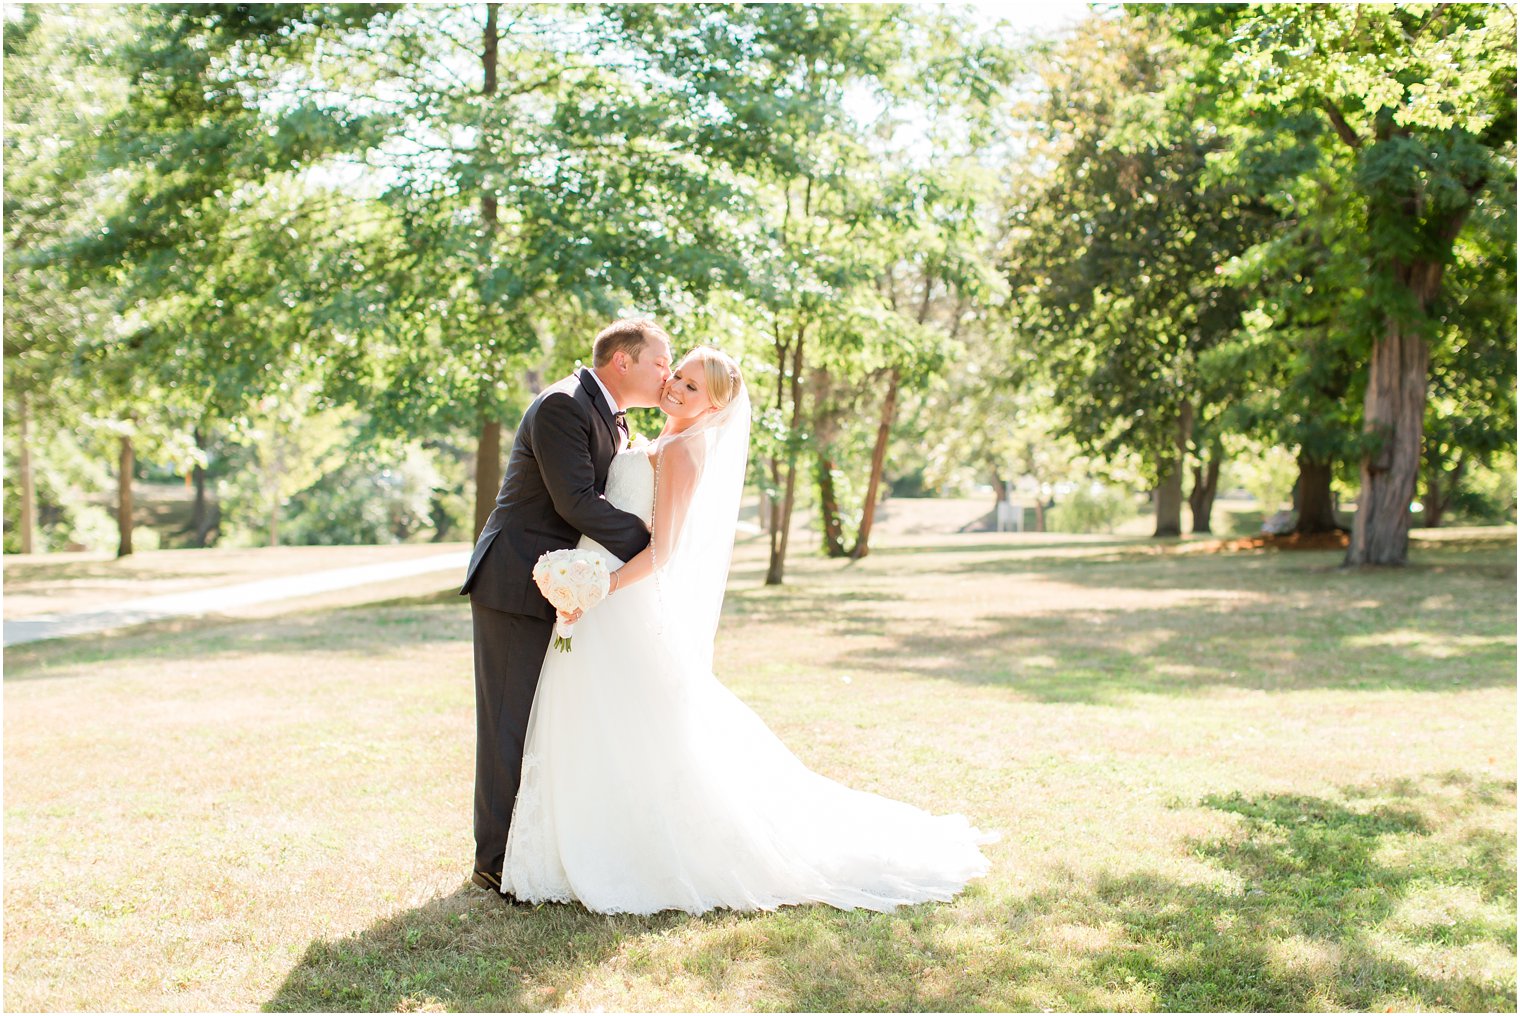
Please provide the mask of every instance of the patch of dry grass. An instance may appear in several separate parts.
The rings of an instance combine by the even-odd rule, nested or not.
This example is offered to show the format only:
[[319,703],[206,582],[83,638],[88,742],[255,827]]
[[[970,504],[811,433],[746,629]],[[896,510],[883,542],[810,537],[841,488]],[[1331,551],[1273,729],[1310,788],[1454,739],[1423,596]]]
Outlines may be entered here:
[[1501,1010],[1515,1007],[1515,558],[1513,545],[1420,548],[1403,572],[1340,573],[1336,554],[1164,555],[1128,539],[899,535],[859,563],[797,558],[783,590],[762,588],[760,543],[740,546],[717,656],[719,674],[814,768],[837,779],[1002,830],[990,875],[954,902],[877,915],[810,907],[756,915],[597,917],[574,907],[506,908],[467,885],[473,710],[467,603],[444,590],[377,606],[315,610],[263,619],[166,623],[113,636],[8,650],[5,695],[5,1000],[10,1009],[1059,1010],[1399,1008]]

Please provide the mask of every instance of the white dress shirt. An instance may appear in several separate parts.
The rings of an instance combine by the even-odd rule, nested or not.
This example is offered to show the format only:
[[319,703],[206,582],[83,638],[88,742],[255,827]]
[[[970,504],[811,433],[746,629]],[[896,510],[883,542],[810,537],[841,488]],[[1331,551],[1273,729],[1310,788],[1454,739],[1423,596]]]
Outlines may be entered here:
[[[589,371],[615,416],[621,409],[617,401],[597,374],[593,367]],[[625,450],[627,440],[621,428],[615,428],[617,433],[618,447],[619,452]]]

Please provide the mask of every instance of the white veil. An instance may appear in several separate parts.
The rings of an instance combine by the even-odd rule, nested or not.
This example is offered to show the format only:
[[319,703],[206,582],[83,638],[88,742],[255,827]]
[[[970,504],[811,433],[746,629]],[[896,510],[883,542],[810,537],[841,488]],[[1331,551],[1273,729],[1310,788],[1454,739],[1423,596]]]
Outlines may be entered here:
[[743,383],[726,407],[705,415],[683,432],[659,437],[652,448],[656,486],[651,541],[656,564],[655,574],[666,637],[678,634],[707,670],[711,669],[714,640],[730,565],[748,456],[751,404]]

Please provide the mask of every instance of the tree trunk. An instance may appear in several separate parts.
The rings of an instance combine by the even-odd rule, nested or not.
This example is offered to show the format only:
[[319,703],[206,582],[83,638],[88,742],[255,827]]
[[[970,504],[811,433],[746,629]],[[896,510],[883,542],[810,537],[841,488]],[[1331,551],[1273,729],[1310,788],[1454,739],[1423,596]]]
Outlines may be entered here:
[[1183,501],[1183,472],[1176,460],[1161,463],[1161,470],[1154,493],[1156,520],[1153,538],[1181,537],[1181,509]]
[[1298,513],[1295,532],[1302,535],[1312,535],[1340,531],[1335,515],[1331,484],[1335,464],[1331,460],[1317,461],[1301,453],[1298,457],[1299,477],[1295,487],[1295,497]]
[[[1360,462],[1361,485],[1346,566],[1371,565],[1404,565],[1407,559],[1410,510],[1420,471],[1430,349],[1425,340],[1408,321],[1390,316],[1383,335],[1373,346],[1364,404],[1364,430],[1375,443]],[[1405,286],[1422,313],[1439,291],[1442,266],[1437,262],[1419,262],[1407,268],[1395,267],[1395,277]]]
[[120,441],[117,514],[119,535],[118,558],[133,554],[133,497],[132,482],[135,465],[133,445],[131,436],[123,435]]
[[765,585],[779,585],[783,582],[785,561],[789,540],[791,518],[795,502],[796,452],[788,454],[783,497],[774,507],[772,517],[771,551]]
[[22,393],[19,402],[19,428],[18,467],[21,492],[20,525],[20,551],[24,554],[35,553],[36,515],[36,496],[34,476],[31,458],[29,407],[26,394]]
[[1218,446],[1211,449],[1209,459],[1206,465],[1201,464],[1193,469],[1193,484],[1188,498],[1192,520],[1191,534],[1212,534],[1211,519],[1212,509],[1216,496],[1223,452]]
[[837,465],[834,454],[834,446],[839,430],[840,411],[833,404],[833,386],[827,367],[816,367],[811,372],[808,394],[813,408],[812,444],[815,450],[815,478],[818,491],[819,518],[823,552],[830,558],[840,558],[846,555],[843,539],[843,529],[835,480]]
[[[198,462],[193,469],[194,497],[192,516],[192,537],[194,547],[206,548],[212,525],[211,515],[207,495],[207,480],[205,467]],[[204,428],[198,427],[193,431],[197,449],[205,456],[208,449]]]
[[1159,463],[1155,502],[1156,506],[1156,523],[1153,538],[1181,537],[1181,507],[1183,499],[1183,469],[1192,422],[1192,407],[1190,402],[1184,401],[1181,406],[1174,439],[1175,450],[1170,458]]
[[[478,538],[495,506],[501,479],[501,422],[487,417],[483,411],[481,420],[475,467],[475,502],[473,540]],[[482,42],[482,95],[488,97],[497,93],[498,73],[498,29],[499,3],[487,3]],[[490,262],[492,243],[498,224],[498,203],[489,183],[484,183],[480,197],[480,211],[482,226],[482,243],[481,262],[482,278]],[[489,159],[489,139],[483,132],[479,141],[482,174]],[[482,301],[489,304],[489,295],[482,288]]]
[[[777,344],[778,360],[778,407],[783,392],[789,385],[792,409],[785,452],[786,460],[784,485],[781,481],[779,461],[773,459],[773,480],[783,492],[782,500],[773,507],[770,540],[770,556],[765,585],[782,585],[795,497],[795,484],[800,443],[799,438],[803,403],[802,372],[805,329],[799,328],[790,344]],[[791,353],[790,376],[787,370],[788,345]]]
[[475,468],[476,489],[474,530],[472,540],[478,538],[496,504],[496,494],[501,482],[501,425],[499,421],[483,420],[478,441]]
[[[1364,401],[1364,431],[1373,441],[1361,457],[1361,486],[1345,566],[1406,564],[1411,504],[1419,481],[1430,350],[1419,326],[1440,291],[1445,261],[1473,205],[1472,199],[1446,215],[1444,221],[1419,222],[1424,199],[1418,189],[1410,194],[1396,213],[1413,236],[1417,230],[1433,237],[1436,255],[1407,264],[1393,257],[1382,263],[1391,282],[1405,291],[1409,301],[1393,300],[1394,309],[1387,314],[1383,336],[1373,346]],[[1483,182],[1481,178],[1468,184],[1469,199],[1475,197]]]
[[820,450],[817,456],[817,479],[819,494],[819,503],[824,553],[831,558],[845,557],[845,552],[837,495],[833,478],[835,464],[826,450]]
[[900,380],[900,371],[895,367],[890,370],[887,390],[879,418],[878,428],[872,455],[870,473],[857,538],[850,555],[853,559],[861,559],[869,553],[869,541],[881,485],[887,449],[895,416]]

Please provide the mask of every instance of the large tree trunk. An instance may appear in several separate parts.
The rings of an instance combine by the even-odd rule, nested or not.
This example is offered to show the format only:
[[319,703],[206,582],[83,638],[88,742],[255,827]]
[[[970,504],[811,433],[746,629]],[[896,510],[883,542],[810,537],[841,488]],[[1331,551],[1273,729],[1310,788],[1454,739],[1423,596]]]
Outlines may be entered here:
[[1333,478],[1334,461],[1319,461],[1301,453],[1298,457],[1299,477],[1295,489],[1296,508],[1298,513],[1295,532],[1302,535],[1313,535],[1334,532],[1341,529],[1336,519],[1331,482]]
[[871,462],[870,473],[857,538],[850,555],[853,559],[861,559],[869,553],[869,541],[880,491],[887,449],[895,416],[900,380],[900,371],[895,367],[890,370],[887,391],[883,401]]
[[23,392],[19,401],[18,423],[19,427],[18,467],[21,492],[20,523],[20,551],[24,554],[35,553],[36,515],[36,496],[34,475],[31,459],[31,447],[28,396]]
[[135,462],[132,437],[124,435],[120,440],[117,516],[119,533],[118,558],[133,554],[133,495],[132,484]]
[[[1405,320],[1389,318],[1384,335],[1373,346],[1364,405],[1365,430],[1376,444],[1361,460],[1361,484],[1346,565],[1403,565],[1407,560],[1410,511],[1420,472],[1429,358],[1427,341]],[[1423,310],[1439,289],[1441,264],[1425,262],[1395,273],[1406,284],[1417,306]]]
[[[799,328],[790,343],[777,342],[778,364],[778,408],[782,403],[782,395],[789,387],[791,402],[791,414],[786,445],[784,482],[779,461],[772,459],[773,481],[783,492],[782,500],[773,506],[770,539],[770,555],[765,585],[782,585],[795,499],[797,460],[800,451],[798,437],[802,420],[803,397],[802,374],[805,328]],[[790,366],[787,362],[788,348],[790,352]]]
[[1212,508],[1215,502],[1223,452],[1216,446],[1211,449],[1208,462],[1193,469],[1193,484],[1188,498],[1192,520],[1191,534],[1212,534],[1211,520]]
[[478,538],[496,504],[496,496],[501,480],[501,425],[499,421],[483,419],[478,440],[475,467],[476,488],[474,529],[472,540]]
[[[1386,264],[1391,282],[1403,289],[1408,301],[1393,299],[1394,309],[1387,312],[1384,334],[1373,347],[1364,402],[1364,430],[1374,441],[1360,462],[1361,486],[1345,566],[1406,564],[1411,505],[1419,479],[1428,378],[1429,348],[1418,327],[1440,291],[1445,260],[1473,205],[1472,200],[1420,231],[1432,236],[1438,255],[1407,264],[1394,258]],[[1418,191],[1410,195],[1399,212],[1412,234],[1418,227],[1423,197]],[[1469,197],[1475,196],[1483,181],[1475,180],[1468,186]]]

